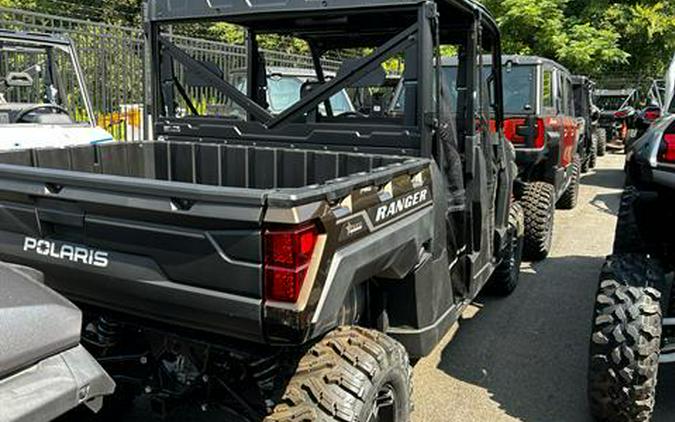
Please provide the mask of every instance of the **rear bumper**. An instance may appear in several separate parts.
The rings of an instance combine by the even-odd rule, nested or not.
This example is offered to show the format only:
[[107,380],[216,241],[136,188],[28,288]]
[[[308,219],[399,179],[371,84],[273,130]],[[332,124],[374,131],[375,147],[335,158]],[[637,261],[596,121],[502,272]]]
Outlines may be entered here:
[[519,171],[526,172],[530,168],[547,159],[548,154],[546,153],[544,149],[516,148],[516,163],[519,167]]
[[103,404],[103,396],[114,393],[115,384],[90,354],[81,346],[77,346],[62,353],[43,360],[37,364],[0,381],[0,419],[4,422],[32,422],[49,421],[82,404],[97,412]]
[[556,191],[564,187],[566,174],[565,169],[559,166],[555,158],[558,152],[544,149],[536,149],[518,148],[516,151],[516,162],[518,167],[519,177],[523,182],[530,183],[528,182],[542,181],[550,183],[556,187]]

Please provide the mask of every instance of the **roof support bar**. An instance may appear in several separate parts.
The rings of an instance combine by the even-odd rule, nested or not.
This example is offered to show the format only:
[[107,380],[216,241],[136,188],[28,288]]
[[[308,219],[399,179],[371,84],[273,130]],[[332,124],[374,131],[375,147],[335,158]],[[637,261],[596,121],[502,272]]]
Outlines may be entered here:
[[233,86],[214,73],[206,66],[186,53],[163,36],[159,36],[158,40],[165,52],[192,72],[228,97],[257,120],[263,122],[267,122],[272,119],[272,115],[258,104],[250,99]]

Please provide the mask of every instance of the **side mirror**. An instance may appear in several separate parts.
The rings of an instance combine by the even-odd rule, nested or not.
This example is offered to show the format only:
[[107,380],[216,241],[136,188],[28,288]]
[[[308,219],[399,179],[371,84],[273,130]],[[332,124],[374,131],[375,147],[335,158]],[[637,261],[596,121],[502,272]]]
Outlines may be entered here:
[[34,81],[31,75],[25,72],[9,72],[5,78],[4,82],[6,86],[11,87],[31,87]]

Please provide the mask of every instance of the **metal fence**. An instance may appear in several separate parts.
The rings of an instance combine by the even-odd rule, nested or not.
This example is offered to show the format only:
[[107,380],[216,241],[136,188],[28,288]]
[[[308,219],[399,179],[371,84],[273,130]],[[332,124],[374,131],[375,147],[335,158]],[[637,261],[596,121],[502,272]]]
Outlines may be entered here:
[[[125,140],[140,139],[143,135],[143,120],[145,44],[143,33],[140,29],[105,24],[21,10],[0,7],[0,28],[12,30],[67,34],[76,45],[91,97],[98,124],[111,132],[118,139]],[[232,45],[216,41],[179,36],[172,36],[173,42],[184,49],[196,59],[213,63],[223,70],[227,79],[231,71],[246,67],[246,46]],[[284,52],[265,50],[264,55],[268,66],[303,68],[312,67],[311,57]],[[336,60],[325,60],[324,65],[327,71],[336,71],[340,63]]]

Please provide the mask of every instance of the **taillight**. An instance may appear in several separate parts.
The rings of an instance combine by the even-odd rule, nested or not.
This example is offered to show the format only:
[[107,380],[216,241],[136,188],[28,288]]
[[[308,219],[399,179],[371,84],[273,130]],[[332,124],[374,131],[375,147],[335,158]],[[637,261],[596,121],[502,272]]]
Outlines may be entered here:
[[294,227],[268,229],[264,235],[265,252],[264,261],[265,283],[265,298],[269,300],[293,303],[297,301],[308,271],[319,235],[317,227],[313,224]]
[[660,160],[669,163],[675,163],[675,133],[668,133],[664,135],[663,140],[661,147],[659,156]]
[[656,110],[652,110],[654,111],[646,111],[644,115],[645,120],[651,121],[656,120],[659,118],[660,118],[661,112]]
[[542,148],[545,143],[545,127],[542,119],[537,119],[535,122],[535,126],[531,145],[525,145],[530,134],[530,127],[526,119],[507,119],[504,123],[504,134],[507,139],[514,144],[537,148]]
[[525,119],[508,119],[504,121],[504,133],[506,138],[511,142],[515,144],[524,144],[525,138],[519,135],[517,128],[525,124]]

